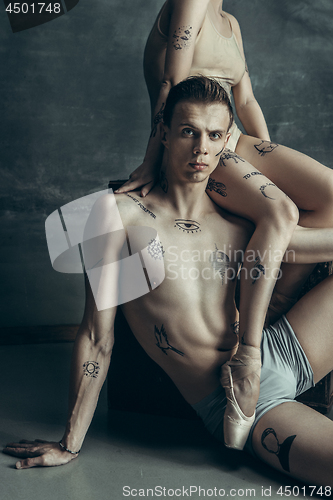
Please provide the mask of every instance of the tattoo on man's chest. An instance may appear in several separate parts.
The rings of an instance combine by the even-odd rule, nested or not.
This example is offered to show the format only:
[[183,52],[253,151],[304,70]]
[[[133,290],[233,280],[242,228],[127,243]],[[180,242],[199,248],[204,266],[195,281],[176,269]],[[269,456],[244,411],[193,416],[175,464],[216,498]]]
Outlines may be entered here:
[[152,239],[149,243],[148,245],[148,249],[147,250],[149,255],[156,260],[162,260],[165,253],[165,252],[161,243],[156,239]]
[[168,355],[168,351],[172,351],[181,356],[184,356],[185,354],[171,345],[168,340],[166,331],[162,323],[160,330],[155,324],[154,329],[154,333],[156,341],[156,346],[166,355]]
[[213,191],[224,197],[228,196],[227,195],[226,188],[225,184],[215,181],[213,178],[209,177],[207,185],[206,190]]
[[132,196],[128,193],[125,194],[130,198],[136,203],[138,207],[153,218],[156,219],[156,215],[148,209],[137,199]]
[[181,231],[190,234],[201,232],[200,223],[196,222],[198,221],[183,219],[176,219],[175,222],[174,227],[179,229]]
[[222,251],[218,249],[216,243],[215,245],[215,251],[212,252],[210,256],[210,261],[214,271],[218,273],[221,278],[222,284],[222,286],[225,282],[225,276],[228,269],[230,260],[228,256]]

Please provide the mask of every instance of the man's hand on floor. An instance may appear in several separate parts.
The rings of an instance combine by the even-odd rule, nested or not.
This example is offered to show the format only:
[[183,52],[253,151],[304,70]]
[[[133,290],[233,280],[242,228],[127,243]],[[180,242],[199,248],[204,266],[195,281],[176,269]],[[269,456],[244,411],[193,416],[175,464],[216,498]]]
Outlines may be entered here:
[[41,466],[57,466],[66,464],[78,456],[78,454],[74,455],[62,449],[58,442],[50,442],[37,439],[33,441],[22,440],[18,443],[10,443],[3,449],[3,453],[24,459],[16,463],[16,469],[23,469]]

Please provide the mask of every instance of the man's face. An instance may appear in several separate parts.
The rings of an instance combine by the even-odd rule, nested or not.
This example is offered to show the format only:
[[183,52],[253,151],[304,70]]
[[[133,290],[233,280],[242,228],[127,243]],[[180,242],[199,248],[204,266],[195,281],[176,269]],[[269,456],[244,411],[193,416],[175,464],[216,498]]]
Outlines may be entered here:
[[227,106],[220,103],[207,104],[190,101],[178,102],[175,107],[170,126],[170,128],[164,125],[164,129],[162,133],[162,142],[168,150],[168,172],[170,168],[175,176],[188,182],[201,182],[208,178],[218,164],[219,158],[230,136],[227,132],[229,121],[229,115]]

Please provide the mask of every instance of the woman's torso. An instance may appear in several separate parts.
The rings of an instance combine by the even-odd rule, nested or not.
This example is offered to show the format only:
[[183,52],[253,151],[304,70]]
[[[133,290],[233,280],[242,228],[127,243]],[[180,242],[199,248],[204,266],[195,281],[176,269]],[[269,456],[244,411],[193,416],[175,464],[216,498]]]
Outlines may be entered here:
[[[202,75],[216,78],[230,95],[232,87],[240,81],[245,71],[245,62],[240,51],[237,41],[227,14],[223,13],[225,23],[229,25],[229,37],[223,35],[219,32],[220,14],[209,4],[203,23],[195,41],[195,47],[189,76]],[[171,7],[167,0],[160,12],[150,34],[145,48],[144,67],[146,81],[151,100],[152,108],[155,104],[164,75],[164,69],[167,46],[167,35],[171,14]]]

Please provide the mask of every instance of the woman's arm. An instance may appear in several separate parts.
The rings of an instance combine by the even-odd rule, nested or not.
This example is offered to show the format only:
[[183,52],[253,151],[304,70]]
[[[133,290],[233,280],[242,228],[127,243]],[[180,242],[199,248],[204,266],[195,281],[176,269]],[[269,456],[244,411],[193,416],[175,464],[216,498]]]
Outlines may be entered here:
[[[247,65],[246,63],[246,70],[240,82],[232,88],[236,111],[237,114],[247,134],[265,140],[270,140],[269,134],[265,119],[261,109],[257,101],[254,96],[251,82]],[[239,48],[245,61],[245,58],[241,33],[239,25],[236,19],[229,14],[227,14],[232,26]]]
[[[298,220],[298,210],[294,203],[267,178],[247,162],[233,152],[232,157],[227,151],[222,153],[219,165],[211,176],[211,180],[208,186],[208,194],[218,205],[232,213],[239,215],[251,221],[254,225],[255,229],[246,249],[244,256],[240,279],[240,337],[246,344],[259,347],[266,313],[283,257],[288,246]],[[218,190],[219,183],[224,184],[224,190]]]
[[171,12],[168,34],[168,38],[163,77],[160,86],[156,103],[152,103],[152,128],[146,152],[143,163],[130,175],[130,180],[117,190],[117,193],[125,192],[136,189],[146,183],[151,183],[142,189],[141,194],[146,195],[153,186],[153,180],[160,168],[163,152],[163,148],[160,139],[160,126],[163,116],[163,111],[167,97],[171,88],[178,83],[189,76],[195,45],[196,38],[205,16],[209,0],[169,0],[169,5]]
[[283,259],[283,261],[288,263],[307,264],[331,261],[333,260],[333,228],[308,228],[297,226],[293,234]]

